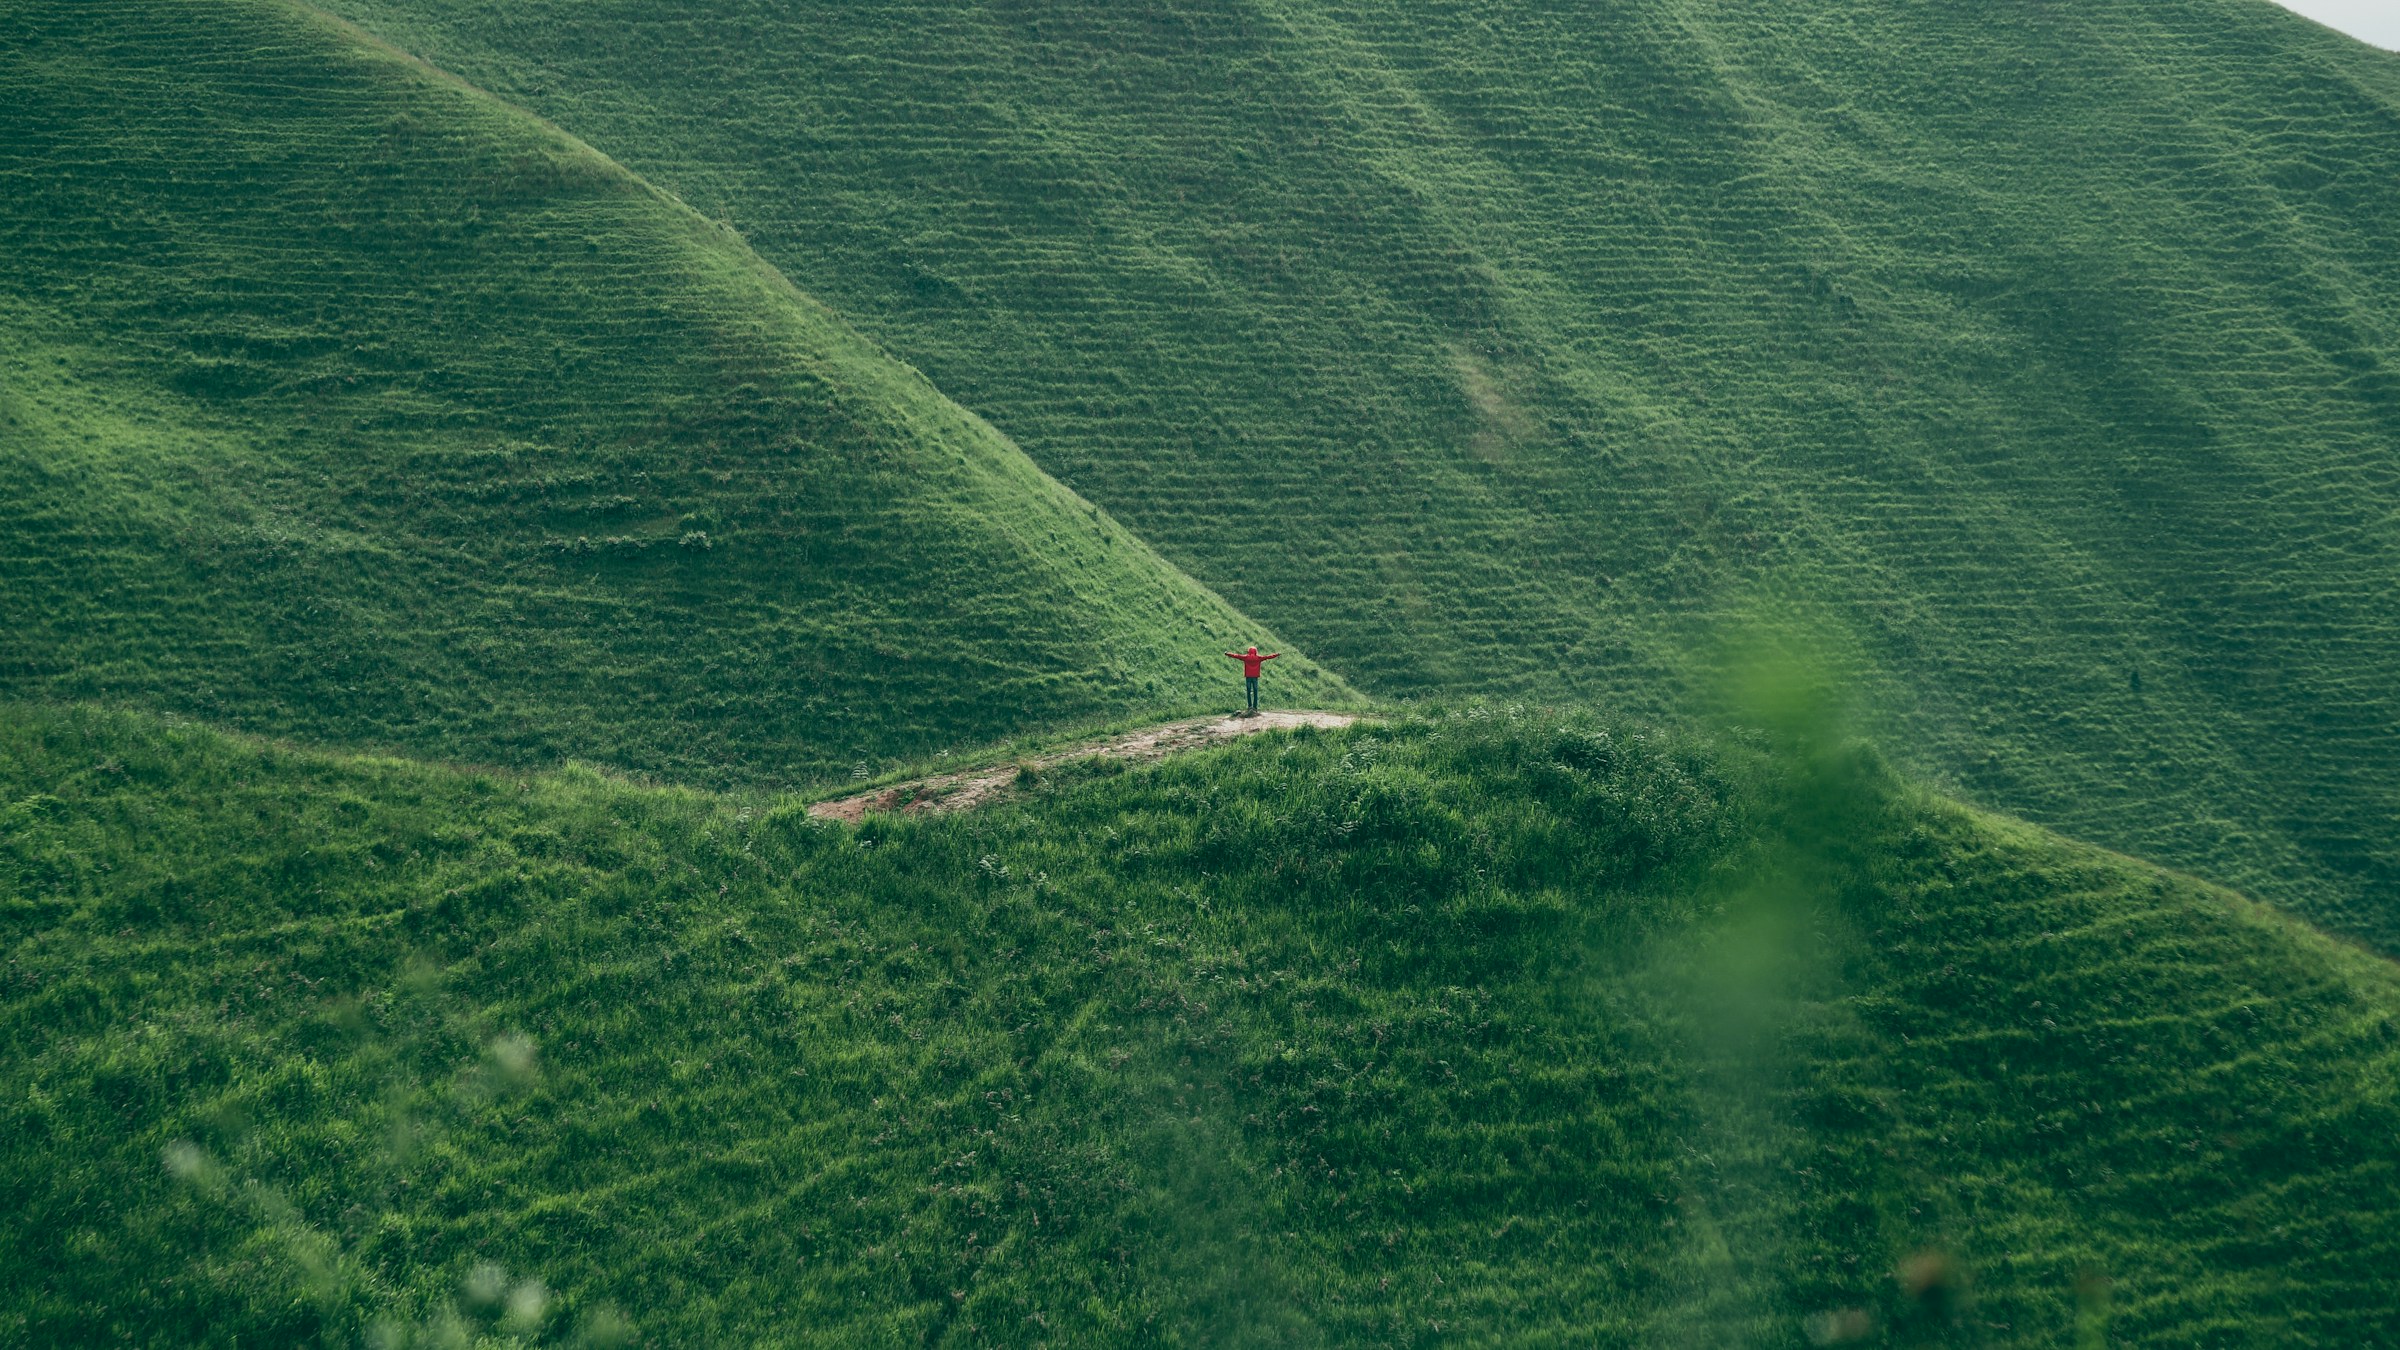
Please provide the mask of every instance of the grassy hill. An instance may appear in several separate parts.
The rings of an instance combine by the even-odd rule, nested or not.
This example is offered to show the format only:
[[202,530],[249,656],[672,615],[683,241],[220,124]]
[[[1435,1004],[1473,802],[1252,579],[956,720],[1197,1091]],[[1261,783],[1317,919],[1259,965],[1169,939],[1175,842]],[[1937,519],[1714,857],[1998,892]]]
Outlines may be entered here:
[[[265,733],[480,762],[555,763],[570,755],[690,781],[791,781],[1006,734],[1221,701],[1231,684],[1218,647],[1264,634],[785,281],[734,238],[577,142],[300,7],[276,2],[11,3],[0,22],[0,512],[0,690],[137,703]],[[1293,698],[1340,698],[1342,689],[1296,657],[1277,673]]]
[[1855,755],[1692,743],[1611,719],[1483,708],[1254,741],[1113,775],[1102,761],[983,814],[820,825],[794,802],[635,787],[584,769],[523,776],[290,751],[142,716],[13,706],[0,719],[0,1210],[0,1341],[59,1345],[822,1344],[2374,1345],[2400,1337],[2388,1279],[2400,1231],[2400,985],[2390,968],[2225,892],[1899,787]]
[[[392,35],[560,119],[565,133],[284,0],[24,0],[0,29],[0,1215],[0,1344],[489,1346],[1038,1344],[2371,1345],[2400,1341],[2400,975],[2273,908],[1910,786],[1800,710],[1715,739],[1610,715],[1470,703],[1125,766],[1084,760],[975,815],[819,823],[787,789],[978,741],[1198,708],[1229,683],[1215,646],[1264,634],[1176,562],[1386,690],[1555,690],[1678,709],[1718,617],[1767,595],[1856,634],[1888,742],[1951,782],[2262,890],[2377,941],[2395,941],[2389,650],[2396,67],[2256,6],[1618,6],[834,7],[348,0]],[[1295,658],[1284,693],[1341,703],[1349,687]],[[670,176],[671,196],[566,133]],[[987,426],[874,341],[967,394]],[[862,338],[777,267],[858,315]]]
[[1469,689],[1672,706],[1689,646],[1727,595],[1760,587],[1821,598],[1858,634],[1892,743],[1913,767],[1973,797],[2248,889],[2394,947],[2400,771],[2395,452],[2400,432],[2400,62],[2254,0],[2106,0],[2080,5],[1636,0],[1622,4],[1181,0],[1168,5],[866,3],[800,6],[698,0],[337,0],[337,7],[441,65],[559,121],[715,216],[1180,564],[1377,694]]

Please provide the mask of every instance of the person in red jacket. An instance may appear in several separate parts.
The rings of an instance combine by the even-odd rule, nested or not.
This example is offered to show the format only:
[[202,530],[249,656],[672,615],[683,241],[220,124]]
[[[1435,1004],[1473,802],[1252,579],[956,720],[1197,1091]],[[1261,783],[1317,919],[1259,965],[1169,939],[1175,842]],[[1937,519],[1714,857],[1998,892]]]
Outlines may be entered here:
[[1264,661],[1277,659],[1281,653],[1261,654],[1254,644],[1243,653],[1223,652],[1226,658],[1243,661],[1246,686],[1248,710],[1254,714],[1258,709],[1258,695],[1260,675]]

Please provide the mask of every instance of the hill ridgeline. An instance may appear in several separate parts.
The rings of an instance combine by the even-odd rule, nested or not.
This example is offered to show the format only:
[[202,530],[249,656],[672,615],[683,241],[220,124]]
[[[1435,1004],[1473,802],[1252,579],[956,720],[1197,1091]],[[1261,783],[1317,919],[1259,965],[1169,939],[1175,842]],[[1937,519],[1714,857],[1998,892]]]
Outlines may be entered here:
[[[553,764],[568,755],[693,782],[794,782],[1042,728],[1209,707],[1230,684],[1214,651],[1262,632],[777,275],[738,240],[571,139],[294,4],[77,1],[11,5],[0,19],[0,249],[11,261],[0,281],[0,692],[131,703],[263,733],[477,762]],[[1286,687],[1313,702],[1346,697],[1339,683],[1295,657]]]
[[789,7],[720,0],[337,0],[344,14],[590,139],[720,220],[1197,577],[1380,696],[1467,690],[1681,708],[1693,650],[1730,604],[1797,596],[1854,635],[1888,742],[1912,769],[1982,801],[2231,883],[2399,951],[2400,775],[2400,479],[2400,61],[2255,0],[2102,0],[2078,5],[1509,0],[1180,0],[1164,5],[862,3]]

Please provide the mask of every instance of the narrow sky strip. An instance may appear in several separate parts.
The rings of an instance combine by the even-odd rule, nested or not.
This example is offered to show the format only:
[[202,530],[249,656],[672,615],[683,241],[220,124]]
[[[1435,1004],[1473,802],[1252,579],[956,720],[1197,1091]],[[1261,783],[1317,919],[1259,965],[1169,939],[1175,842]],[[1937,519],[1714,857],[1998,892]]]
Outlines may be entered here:
[[2400,50],[2400,0],[2278,0],[2287,8],[2326,25],[2386,49]]

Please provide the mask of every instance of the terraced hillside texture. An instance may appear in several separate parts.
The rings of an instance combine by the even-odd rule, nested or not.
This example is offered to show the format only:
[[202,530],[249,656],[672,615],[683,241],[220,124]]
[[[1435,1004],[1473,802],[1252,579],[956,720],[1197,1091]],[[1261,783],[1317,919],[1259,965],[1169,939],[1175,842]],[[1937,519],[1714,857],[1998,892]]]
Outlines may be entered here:
[[2092,3],[1697,0],[1185,0],[1143,5],[685,0],[335,0],[344,14],[592,140],[716,217],[1182,566],[1378,695],[1468,689],[1673,706],[1691,646],[1730,592],[1797,591],[1838,609],[1877,676],[1884,738],[1919,772],[2069,831],[2231,882],[2391,948],[2400,945],[2400,683],[2394,508],[2400,501],[2400,61],[2255,0],[2096,0]]
[[[695,782],[793,781],[1043,727],[1210,706],[1237,689],[1217,651],[1266,635],[789,284],[735,239],[581,145],[299,6],[242,0],[22,1],[0,11],[0,690],[20,695],[130,702],[272,734],[482,762],[553,763],[570,755]],[[1344,692],[1298,655],[1280,687],[1313,702]]]
[[523,776],[291,751],[132,714],[10,706],[0,718],[0,1214],[0,1342],[28,1345],[1516,1345],[2373,1346],[2400,1338],[2390,1279],[2400,1233],[2400,991],[2390,967],[2229,893],[1897,787],[1855,752],[1727,750],[1584,714],[1477,708],[1342,730],[1268,734],[1137,770],[1094,758],[1010,804],[837,826],[784,802],[630,786],[586,769]]

